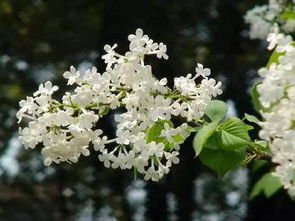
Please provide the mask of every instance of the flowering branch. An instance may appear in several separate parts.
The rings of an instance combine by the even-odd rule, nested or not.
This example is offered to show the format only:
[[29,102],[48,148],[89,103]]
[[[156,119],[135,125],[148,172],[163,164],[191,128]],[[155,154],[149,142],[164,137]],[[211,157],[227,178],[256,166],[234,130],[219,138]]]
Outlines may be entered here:
[[[20,109],[17,113],[18,120],[27,122],[27,126],[19,129],[20,139],[26,148],[34,149],[37,145],[41,143],[45,166],[63,162],[76,163],[81,155],[88,156],[92,146],[98,153],[98,158],[107,168],[134,169],[135,173],[143,174],[145,180],[157,181],[170,171],[171,165],[179,163],[179,153],[180,145],[192,134],[194,135],[193,147],[201,162],[211,168],[220,176],[237,166],[261,159],[272,161],[276,166],[274,174],[281,182],[291,195],[295,195],[294,172],[294,131],[295,90],[294,83],[295,64],[294,60],[295,48],[292,37],[279,32],[279,25],[274,25],[273,32],[269,34],[267,39],[270,43],[268,49],[276,49],[266,68],[260,69],[259,73],[263,80],[253,87],[253,96],[254,104],[262,117],[262,121],[251,115],[245,115],[246,120],[257,125],[262,128],[259,133],[261,140],[252,140],[248,132],[254,128],[240,119],[226,115],[228,108],[224,102],[212,99],[222,94],[221,83],[210,77],[211,70],[198,63],[194,74],[174,78],[174,88],[168,88],[166,78],[158,80],[154,75],[150,65],[145,64],[144,59],[146,55],[154,55],[158,58],[168,59],[167,48],[163,43],[156,43],[139,29],[133,34],[128,36],[130,50],[123,55],[118,54],[115,49],[118,45],[104,47],[106,54],[101,57],[106,62],[106,71],[99,74],[94,66],[82,74],[72,66],[63,75],[68,81],[67,85],[75,85],[74,91],[65,93],[60,101],[54,100],[53,95],[59,89],[49,81],[40,85],[38,90],[32,96],[20,101]],[[102,129],[97,129],[99,120],[111,110],[115,110],[122,106],[126,111],[120,114],[116,114],[114,119],[117,124],[116,138],[110,139],[104,135]],[[197,80],[201,80],[201,84],[196,84]]]
[[294,62],[295,48],[295,44],[292,37],[295,31],[295,9],[294,2],[283,0],[270,0],[268,5],[256,7],[248,12],[245,18],[250,25],[250,37],[255,38],[266,39],[269,43],[268,50],[274,50],[266,67],[262,68],[257,72],[262,79],[253,86],[252,93],[253,102],[257,110],[262,117],[261,121],[254,119],[255,123],[260,126],[259,137],[267,143],[268,149],[267,154],[262,157],[271,161],[275,168],[272,168],[268,175],[263,176],[259,182],[254,187],[253,192],[263,183],[269,187],[269,183],[276,187],[272,193],[276,192],[282,185],[287,190],[291,197],[295,198],[295,154],[295,145],[294,141],[295,133],[295,120],[294,116],[295,104],[295,67]]
[[[82,74],[73,67],[63,75],[68,81],[68,85],[76,85],[74,92],[66,92],[60,103],[51,97],[59,89],[50,82],[40,85],[39,90],[35,92],[33,97],[28,97],[20,102],[20,109],[16,115],[20,122],[23,118],[29,116],[28,126],[20,129],[20,139],[26,148],[35,148],[38,143],[42,143],[43,147],[41,152],[44,156],[44,162],[48,167],[51,163],[70,162],[77,162],[80,155],[88,156],[90,152],[88,147],[92,145],[98,153],[98,158],[107,167],[126,169],[135,168],[138,172],[143,174],[146,180],[151,179],[156,182],[165,174],[169,172],[171,165],[179,162],[178,156],[180,145],[190,134],[194,127],[201,126],[202,118],[208,105],[213,97],[221,94],[221,82],[216,83],[214,79],[208,78],[211,69],[205,68],[201,64],[197,65],[195,77],[191,73],[184,77],[174,78],[174,89],[167,88],[167,78],[158,80],[152,73],[151,66],[145,65],[144,60],[145,55],[154,55],[158,58],[168,59],[167,48],[163,43],[155,43],[139,28],[134,35],[129,35],[130,49],[124,56],[114,51],[117,45],[104,47],[106,54],[101,57],[107,65],[105,73],[99,74],[95,67]],[[111,140],[104,136],[102,129],[95,129],[100,118],[119,107],[124,107],[126,112],[114,116],[117,123],[116,138]],[[174,118],[180,118],[184,121],[178,126],[174,126]],[[202,78],[201,84],[196,84],[196,78]],[[114,148],[106,144],[117,143]]]

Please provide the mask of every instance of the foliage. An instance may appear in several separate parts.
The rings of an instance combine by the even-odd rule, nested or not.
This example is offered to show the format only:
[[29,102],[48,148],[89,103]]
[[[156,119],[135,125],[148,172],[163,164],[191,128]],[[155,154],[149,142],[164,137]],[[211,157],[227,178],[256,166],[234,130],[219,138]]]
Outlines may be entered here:
[[253,187],[252,192],[251,190],[250,198],[254,199],[253,198],[262,193],[268,198],[275,194],[277,192],[283,187],[281,183],[277,177],[275,177],[270,173],[266,173],[257,181]]
[[[208,166],[216,172],[219,176],[223,176],[225,173],[234,168],[243,160],[246,155],[246,147],[251,144],[251,140],[248,133],[249,127],[239,119],[234,117],[230,117],[224,122],[219,123],[217,122],[213,122],[206,125],[199,130],[194,139],[194,148],[195,148],[197,154],[200,154],[200,159],[204,164]],[[202,139],[203,136],[203,139],[201,143],[196,141],[198,139]]]

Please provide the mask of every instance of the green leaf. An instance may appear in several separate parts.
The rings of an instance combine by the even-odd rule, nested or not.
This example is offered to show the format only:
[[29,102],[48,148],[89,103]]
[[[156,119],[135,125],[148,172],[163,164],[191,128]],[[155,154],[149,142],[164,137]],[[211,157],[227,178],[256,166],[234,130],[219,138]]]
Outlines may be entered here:
[[200,128],[201,127],[194,127],[188,126],[188,131],[191,132],[198,132]]
[[219,148],[226,150],[235,150],[250,144],[251,140],[248,133],[249,128],[248,127],[245,123],[238,118],[234,117],[230,117],[225,123],[221,124],[219,128],[220,130],[220,134],[221,142],[219,142],[223,145]]
[[168,123],[170,127],[173,127],[173,123],[171,121],[165,120],[161,120],[156,122],[155,121],[154,125],[147,129],[146,134],[146,142],[149,143],[153,141],[157,141],[155,140],[160,136],[161,132],[164,128],[164,124],[167,123]]
[[245,113],[245,117],[249,122],[254,123],[259,125],[259,121],[260,122],[258,118],[256,116],[247,114],[248,113]]
[[176,141],[174,142],[181,143],[185,140],[184,139],[180,134],[175,134],[177,135],[173,136],[173,139]]
[[279,57],[285,54],[285,52],[281,52],[273,51],[272,55],[271,55],[269,60],[266,66],[266,68],[270,68],[271,64],[275,63],[279,63]]
[[[156,122],[155,121],[154,125],[147,129],[146,134],[146,142],[149,143],[153,141],[154,141],[157,143],[164,143],[165,146],[164,149],[166,151],[170,150],[175,146],[174,143],[169,143],[166,139],[165,137],[161,137],[161,132],[164,128],[164,124],[167,123],[168,123],[170,127],[173,127],[173,123],[171,121],[167,120],[161,120]],[[174,139],[176,143],[182,143],[185,139],[181,134],[177,134],[172,138]]]
[[250,131],[248,130],[253,130],[255,128],[253,126],[249,125],[245,124],[247,125],[245,125],[247,130]]
[[255,140],[254,142],[256,149],[258,146],[259,150],[265,151],[269,151],[269,146],[267,141],[261,140]]
[[200,157],[201,162],[213,170],[221,177],[225,175],[228,171],[236,167],[244,158],[246,154],[245,149],[246,148],[242,148],[238,150],[234,151],[214,150],[206,148],[204,148],[199,157]]
[[105,106],[103,110],[102,111],[101,110],[99,114],[101,115],[105,115],[109,112],[110,108],[109,106]]
[[257,160],[256,162],[255,160],[252,166],[252,171],[255,172],[259,170],[264,166],[268,164],[268,161],[264,160]]
[[282,188],[282,185],[277,177],[274,177],[271,173],[267,173],[259,179],[254,186],[251,192],[250,197],[252,199],[261,193],[265,193],[263,194],[268,198],[272,196],[274,194],[281,188]]
[[218,150],[217,149],[229,151],[235,150],[244,147],[251,144],[251,140],[247,131],[254,128],[246,124],[239,119],[234,117],[230,117],[226,122],[219,124],[219,125],[212,135],[208,138],[204,146],[206,147],[206,148]]
[[199,155],[203,148],[207,140],[212,134],[215,130],[217,126],[218,122],[212,122],[208,124],[203,126],[197,133],[194,138],[193,143],[193,147],[195,151],[197,157]]
[[227,105],[222,101],[218,100],[212,100],[207,106],[205,113],[205,115],[209,117],[211,121],[220,121],[224,118],[227,113],[228,109]]
[[283,13],[279,16],[283,19],[295,19],[295,13],[292,11],[287,11]]
[[265,110],[265,109],[260,102],[259,99],[260,96],[257,90],[257,86],[263,82],[258,82],[254,84],[251,90],[251,92],[252,102],[255,108],[258,112],[261,110]]
[[206,148],[212,149],[215,150],[219,149],[222,145],[221,136],[221,132],[219,131],[214,131],[214,132],[207,140],[204,146]]

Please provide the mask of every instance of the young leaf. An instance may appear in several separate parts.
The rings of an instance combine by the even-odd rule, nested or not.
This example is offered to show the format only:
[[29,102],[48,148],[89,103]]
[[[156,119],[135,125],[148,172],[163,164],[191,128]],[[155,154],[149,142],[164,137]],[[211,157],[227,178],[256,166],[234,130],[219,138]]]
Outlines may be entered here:
[[246,124],[245,126],[248,132],[249,131],[254,129],[254,127],[250,125],[248,125]]
[[221,132],[219,131],[214,131],[214,132],[207,140],[204,146],[205,148],[209,148],[210,149],[215,150],[219,149],[222,145],[221,138]]
[[228,109],[227,105],[222,101],[218,100],[212,100],[207,106],[205,113],[205,115],[209,117],[211,121],[219,121],[223,119],[227,113]]
[[247,114],[248,113],[245,113],[245,117],[249,122],[254,123],[259,125],[259,121],[260,122],[258,118],[256,116]]
[[231,151],[244,147],[250,144],[251,140],[248,134],[248,130],[252,129],[252,127],[251,126],[244,123],[239,119],[238,118],[230,117],[226,122],[219,124],[216,131],[208,138],[204,146],[207,148],[215,150],[220,149],[220,150]]
[[259,94],[257,90],[257,86],[263,82],[258,82],[254,84],[251,90],[251,92],[252,102],[256,110],[259,112],[259,111],[264,109],[264,108],[261,104],[259,100],[260,95]]
[[153,141],[157,141],[155,140],[160,136],[161,132],[164,128],[164,124],[167,123],[172,127],[173,127],[173,123],[171,121],[165,120],[162,120],[155,122],[154,125],[147,129],[146,134],[146,142],[149,143]]
[[192,127],[188,126],[188,131],[191,132],[198,132],[200,128],[201,127]]
[[250,199],[252,199],[261,193],[265,193],[263,194],[268,198],[270,197],[278,191],[282,186],[282,185],[277,177],[274,177],[271,173],[267,173],[259,179],[254,186],[252,190],[250,195]]
[[257,171],[264,166],[268,164],[268,161],[262,160],[257,160],[256,162],[255,160],[251,168],[253,172],[256,172]]
[[203,126],[197,133],[194,138],[193,143],[193,147],[195,151],[197,157],[199,155],[203,148],[203,147],[207,140],[212,134],[215,130],[218,123],[219,122],[212,122],[208,124]]
[[295,19],[295,13],[292,11],[287,11],[283,13],[279,16],[283,19]]
[[247,145],[251,142],[248,132],[249,129],[245,123],[240,120],[241,119],[234,117],[230,117],[225,123],[221,124],[220,128],[220,134],[221,142],[222,146],[219,148],[226,150],[233,150],[238,149]]
[[[168,123],[170,127],[173,127],[173,123],[171,121],[167,120],[162,120],[155,122],[151,127],[147,129],[146,134],[146,142],[149,143],[153,141],[154,141],[157,143],[164,143],[165,146],[164,149],[166,151],[170,150],[175,147],[174,143],[169,143],[167,139],[166,141],[166,138],[161,136],[161,132],[164,128],[164,124],[167,123]],[[178,143],[182,143],[185,139],[181,134],[175,134],[177,135],[173,136],[174,141]]]
[[259,148],[259,150],[265,151],[269,151],[269,149],[268,142],[263,140],[258,140],[254,141],[255,146]]
[[274,51],[270,57],[270,58],[266,66],[266,68],[268,68],[272,65],[270,64],[277,63],[278,63],[279,57],[285,54],[285,52],[280,52]]
[[214,150],[206,148],[201,152],[200,157],[201,162],[213,170],[221,177],[225,175],[228,171],[236,167],[244,158],[246,154],[245,149],[246,148],[242,148],[238,150],[234,151]]

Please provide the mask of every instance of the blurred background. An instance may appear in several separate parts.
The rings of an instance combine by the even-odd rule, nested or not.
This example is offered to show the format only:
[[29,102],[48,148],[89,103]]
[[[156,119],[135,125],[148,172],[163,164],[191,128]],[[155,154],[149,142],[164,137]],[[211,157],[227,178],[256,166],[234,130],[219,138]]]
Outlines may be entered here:
[[[250,40],[247,35],[247,27],[242,19],[246,12],[257,4],[265,4],[267,1],[245,0],[125,0],[46,0],[0,0],[0,220],[25,221],[69,220],[78,221],[130,221],[228,221],[251,220],[295,220],[295,204],[282,189],[268,200],[262,194],[251,201],[248,197],[254,182],[267,170],[267,166],[255,172],[251,166],[239,168],[220,179],[211,171],[200,164],[191,147],[192,137],[182,146],[180,163],[174,166],[169,175],[157,183],[146,182],[140,177],[134,180],[132,171],[126,171],[107,169],[100,163],[95,153],[88,157],[81,157],[77,164],[62,164],[44,168],[40,150],[26,151],[18,140],[18,127],[15,116],[19,101],[32,94],[41,82],[51,80],[62,89],[58,93],[66,91],[66,81],[62,79],[62,74],[72,65],[83,71],[94,65],[103,73],[105,66],[101,60],[103,45],[117,43],[119,52],[125,52],[128,48],[127,36],[140,27],[155,41],[167,44],[169,57],[168,61],[149,58],[148,62],[153,66],[154,74],[159,77],[167,77],[172,84],[174,77],[194,71],[195,64],[199,62],[212,69],[214,77],[224,82],[224,94],[220,97],[230,105],[230,115],[243,116],[243,113],[256,114],[252,107],[249,91],[251,86],[257,79],[256,70],[266,64],[269,55],[263,42]],[[111,116],[100,122],[106,133],[114,133],[114,128]],[[251,136],[256,136],[255,130]]]

